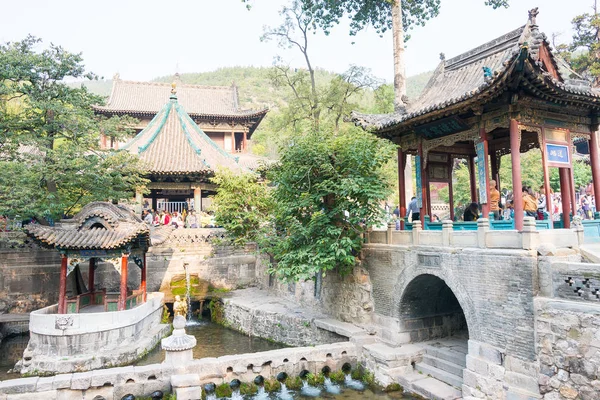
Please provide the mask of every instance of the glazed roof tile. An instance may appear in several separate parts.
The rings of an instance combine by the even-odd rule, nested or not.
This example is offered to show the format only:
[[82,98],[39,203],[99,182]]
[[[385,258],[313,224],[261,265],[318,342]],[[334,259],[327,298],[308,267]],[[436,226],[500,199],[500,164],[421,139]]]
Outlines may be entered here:
[[225,167],[235,171],[243,170],[237,159],[224,151],[205,134],[194,122],[178,102],[178,96],[172,95],[170,99],[162,108],[147,126],[138,135],[125,145],[123,149],[138,155],[146,165],[149,172],[155,174],[174,175],[195,173],[202,174],[208,174],[216,171],[217,167]]
[[[539,59],[540,49],[544,43],[549,50],[550,46],[544,34],[540,33],[537,26],[529,21],[526,25],[449,60],[442,59],[420,97],[407,105],[406,109],[388,114],[365,114],[353,112],[351,120],[365,129],[376,131],[389,129],[421,116],[470,100],[476,100],[482,95],[491,96],[502,91],[502,85],[513,71],[513,66],[523,48],[527,49],[529,62],[544,84],[560,89],[564,94],[581,95],[589,99],[600,98],[600,90],[591,87],[588,82],[564,79],[563,75],[556,79],[541,69]],[[550,51],[550,58],[555,68],[559,70],[554,54]],[[493,72],[491,77],[484,76],[484,67]]]
[[27,225],[24,231],[36,241],[46,247],[53,247],[65,250],[81,250],[85,249],[96,250],[111,250],[124,248],[128,246],[134,247],[144,243],[150,244],[150,227],[144,223],[128,209],[121,205],[116,205],[105,202],[93,202],[84,207],[73,219],[63,220],[54,227],[34,224]]
[[[193,116],[236,117],[256,117],[266,114],[267,110],[241,110],[238,101],[238,92],[236,86],[209,86],[178,84],[178,99],[181,105]],[[169,97],[171,89],[171,84],[155,82],[145,82],[127,81],[116,78],[113,82],[112,91],[106,106],[95,106],[96,110],[117,113],[148,114],[156,114],[162,109],[165,99]]]

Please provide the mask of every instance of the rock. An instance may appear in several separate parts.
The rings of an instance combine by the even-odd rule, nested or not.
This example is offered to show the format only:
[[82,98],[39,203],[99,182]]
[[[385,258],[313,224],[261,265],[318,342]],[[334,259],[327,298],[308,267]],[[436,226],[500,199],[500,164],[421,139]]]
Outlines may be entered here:
[[579,392],[573,388],[569,386],[566,385],[561,387],[559,391],[562,396],[568,399],[574,399],[578,398]]

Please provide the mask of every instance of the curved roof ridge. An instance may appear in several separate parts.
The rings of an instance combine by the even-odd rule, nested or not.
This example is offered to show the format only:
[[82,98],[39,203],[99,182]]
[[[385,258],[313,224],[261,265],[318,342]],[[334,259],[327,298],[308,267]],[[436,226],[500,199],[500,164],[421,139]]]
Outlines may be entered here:
[[[193,128],[200,137],[214,147],[221,155],[226,157],[237,163],[238,163],[238,159],[230,154],[226,152],[221,148],[194,122],[181,105],[177,104],[178,115],[182,118],[186,119],[194,128]],[[187,130],[187,128],[181,120],[184,131],[188,136],[190,140],[192,140],[191,136]]]
[[[180,88],[182,87],[197,88],[214,89],[230,91],[232,86],[218,85],[208,85],[194,84],[178,83],[177,87]],[[171,83],[165,82],[161,82],[151,81],[147,82],[143,81],[123,80],[119,79],[119,80],[113,82],[118,82],[122,84],[131,84],[151,86],[171,86]]]

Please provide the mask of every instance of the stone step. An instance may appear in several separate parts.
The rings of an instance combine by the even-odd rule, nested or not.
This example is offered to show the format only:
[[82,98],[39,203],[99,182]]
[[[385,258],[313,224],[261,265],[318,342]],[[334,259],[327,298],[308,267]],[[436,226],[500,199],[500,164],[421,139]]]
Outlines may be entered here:
[[464,367],[460,365],[438,358],[432,356],[428,354],[423,355],[422,363],[432,366],[452,374],[457,376],[462,377]]
[[315,319],[314,322],[317,327],[329,331],[334,332],[342,336],[349,337],[362,335],[366,332],[363,329],[352,324],[333,319]]
[[453,374],[430,365],[422,363],[418,363],[414,366],[416,370],[426,376],[428,375],[441,381],[447,384],[458,388],[462,387],[463,382],[462,377]]
[[466,353],[464,353],[444,347],[436,347],[429,345],[423,347],[426,354],[452,363],[466,368]]
[[428,377],[423,379],[412,382],[412,391],[428,399],[435,400],[451,400],[462,399],[462,391],[450,386],[445,383],[433,378]]

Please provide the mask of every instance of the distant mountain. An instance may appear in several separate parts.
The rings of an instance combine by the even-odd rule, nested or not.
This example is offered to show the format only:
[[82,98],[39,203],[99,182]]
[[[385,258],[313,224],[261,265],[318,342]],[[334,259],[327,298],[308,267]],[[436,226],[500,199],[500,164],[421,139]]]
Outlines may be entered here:
[[[228,67],[209,72],[195,73],[186,73],[179,75],[182,83],[215,86],[228,86],[235,82],[239,89],[241,107],[258,109],[266,107],[276,108],[282,104],[283,100],[281,92],[274,88],[269,77],[270,67]],[[411,99],[416,99],[421,93],[433,72],[426,72],[407,78],[407,96]],[[83,84],[92,92],[99,95],[109,97],[112,86],[112,79],[104,80],[76,82],[68,84],[74,87]],[[317,81],[326,82],[333,78],[336,74],[332,72],[317,69]],[[173,82],[173,76],[164,76],[153,79],[158,82]]]

